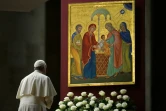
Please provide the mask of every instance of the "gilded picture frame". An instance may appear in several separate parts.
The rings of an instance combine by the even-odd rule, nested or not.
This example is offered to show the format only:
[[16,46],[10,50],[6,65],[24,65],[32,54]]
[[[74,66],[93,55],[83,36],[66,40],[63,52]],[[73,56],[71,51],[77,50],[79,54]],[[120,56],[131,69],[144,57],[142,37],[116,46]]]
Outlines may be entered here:
[[68,63],[68,87],[98,86],[119,85],[131,85],[135,84],[135,0],[127,0],[125,1],[118,1],[100,2],[80,3],[76,3],[68,4]]

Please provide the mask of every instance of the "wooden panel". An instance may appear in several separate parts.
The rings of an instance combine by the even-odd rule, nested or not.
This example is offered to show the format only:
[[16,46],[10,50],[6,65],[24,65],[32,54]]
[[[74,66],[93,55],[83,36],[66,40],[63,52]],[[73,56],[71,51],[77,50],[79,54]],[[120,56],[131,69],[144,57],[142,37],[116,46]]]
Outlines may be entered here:
[[107,71],[108,63],[109,56],[107,56],[103,54],[96,54],[96,69],[97,73],[96,71],[98,77],[99,76],[106,76]]

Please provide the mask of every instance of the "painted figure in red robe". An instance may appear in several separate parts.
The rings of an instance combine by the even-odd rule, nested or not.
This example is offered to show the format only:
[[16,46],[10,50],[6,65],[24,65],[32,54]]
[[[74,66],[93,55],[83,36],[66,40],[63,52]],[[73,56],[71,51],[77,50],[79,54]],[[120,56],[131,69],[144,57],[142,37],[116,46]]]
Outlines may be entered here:
[[96,78],[96,60],[95,49],[97,49],[98,43],[95,38],[94,32],[96,29],[96,25],[94,24],[90,24],[88,28],[88,31],[84,34],[82,44],[82,54],[83,70],[83,75],[85,79],[88,78]]

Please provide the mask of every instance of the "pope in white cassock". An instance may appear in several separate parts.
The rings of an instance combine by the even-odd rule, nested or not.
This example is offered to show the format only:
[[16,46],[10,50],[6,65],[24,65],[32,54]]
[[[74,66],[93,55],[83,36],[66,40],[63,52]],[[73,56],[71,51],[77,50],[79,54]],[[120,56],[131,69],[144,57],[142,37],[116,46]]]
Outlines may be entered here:
[[25,77],[21,80],[20,85],[17,92],[16,99],[20,99],[20,104],[18,110],[19,111],[47,111],[46,108],[50,109],[53,102],[53,99],[56,94],[57,96],[57,93],[49,77],[45,75],[46,73],[46,63],[42,60],[37,60],[34,64],[34,72],[33,72]]

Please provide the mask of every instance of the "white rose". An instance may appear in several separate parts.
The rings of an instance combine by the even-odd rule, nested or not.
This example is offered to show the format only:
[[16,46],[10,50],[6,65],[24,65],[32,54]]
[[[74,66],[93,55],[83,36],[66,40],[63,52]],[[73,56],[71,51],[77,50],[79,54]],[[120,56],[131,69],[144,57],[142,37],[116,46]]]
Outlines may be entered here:
[[84,100],[82,101],[83,105],[87,104],[87,102],[88,101]]
[[117,98],[117,99],[121,99],[122,97],[122,95],[118,95]]
[[107,104],[108,108],[111,108],[112,106],[113,105],[109,103]]
[[124,109],[120,110],[123,111],[127,111]]
[[56,109],[55,111],[62,111],[60,109]]
[[70,101],[69,97],[65,97],[64,100],[65,101]]
[[63,110],[64,109],[66,108],[66,105],[64,104],[62,104],[58,107]]
[[81,107],[82,106],[82,102],[78,102],[76,105],[77,107]]
[[125,89],[121,89],[120,92],[122,94],[124,94],[128,91]]
[[114,101],[113,100],[109,100],[108,102],[109,104],[113,104]]
[[88,97],[91,97],[95,94],[91,93],[90,93],[89,92]]
[[127,95],[123,95],[123,100],[127,100],[125,101],[129,100],[129,96]]
[[73,105],[74,105],[72,101],[71,101],[66,104],[70,107]]
[[82,92],[81,95],[82,96],[84,97],[88,95],[87,94],[86,92]]
[[116,91],[112,91],[111,94],[111,96],[116,96],[117,94],[117,92]]
[[75,95],[74,100],[78,100],[78,96],[76,96]]
[[86,109],[89,109],[90,107],[90,105],[88,104],[86,104]]
[[60,100],[59,105],[64,104],[64,103],[65,102],[61,101]]
[[101,90],[99,93],[100,96],[105,96],[105,92]]
[[127,107],[127,103],[125,102],[123,102],[122,105],[123,108]]
[[108,108],[107,104],[106,106],[105,104],[103,107],[104,110],[107,110]]
[[71,106],[71,108],[69,108],[73,111],[76,111],[77,107],[75,106]]
[[73,97],[74,95],[74,93],[72,92],[68,92],[67,96],[69,97]]
[[91,99],[91,100],[95,101],[97,99],[96,96],[92,96]]
[[117,103],[116,106],[118,108],[122,107],[122,104],[121,103]]
[[110,100],[110,97],[106,97],[105,100],[108,101]]
[[119,111],[119,109],[115,109],[112,111]]
[[95,101],[93,100],[92,101],[91,99],[90,104],[92,107],[95,103]]
[[78,98],[79,101],[83,99],[82,95],[81,97],[80,95]]
[[99,108],[102,109],[104,108],[102,107],[106,104],[102,103],[99,103]]
[[96,107],[94,110],[95,111],[100,111],[100,109]]

